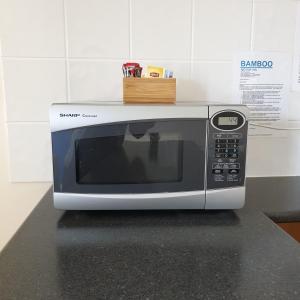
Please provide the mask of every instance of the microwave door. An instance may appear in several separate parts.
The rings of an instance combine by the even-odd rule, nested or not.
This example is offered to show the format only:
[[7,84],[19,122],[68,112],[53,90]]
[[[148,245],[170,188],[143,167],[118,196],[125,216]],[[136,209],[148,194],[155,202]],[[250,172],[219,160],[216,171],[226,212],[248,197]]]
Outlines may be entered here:
[[[184,119],[166,120],[157,120],[130,121],[72,129],[53,133],[54,169],[55,176],[54,191],[59,194],[56,198],[68,198],[67,194],[72,194],[72,199],[76,198],[74,206],[92,209],[148,209],[157,208],[168,209],[177,208],[181,209],[198,208],[203,208],[205,204],[205,160],[206,138],[206,119]],[[58,152],[55,145],[61,144],[63,138],[65,146],[62,151]],[[89,201],[93,205],[88,205]]]

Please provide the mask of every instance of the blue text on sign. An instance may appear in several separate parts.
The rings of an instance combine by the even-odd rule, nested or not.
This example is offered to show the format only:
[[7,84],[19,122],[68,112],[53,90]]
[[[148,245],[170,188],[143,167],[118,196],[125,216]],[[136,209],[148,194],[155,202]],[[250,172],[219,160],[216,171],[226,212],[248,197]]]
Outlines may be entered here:
[[261,61],[262,60],[241,60],[240,67],[243,68],[272,68],[273,66],[273,61],[269,61],[265,60]]

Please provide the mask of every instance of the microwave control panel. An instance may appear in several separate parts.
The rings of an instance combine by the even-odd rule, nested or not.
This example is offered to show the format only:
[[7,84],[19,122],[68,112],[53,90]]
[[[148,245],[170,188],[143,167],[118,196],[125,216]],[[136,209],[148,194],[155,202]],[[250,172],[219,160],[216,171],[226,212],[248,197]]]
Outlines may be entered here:
[[247,129],[248,125],[245,116],[239,112],[235,111],[225,110],[215,114],[209,121],[208,130],[208,142],[207,165],[207,189],[227,188],[244,185],[245,177],[246,152],[247,140]]

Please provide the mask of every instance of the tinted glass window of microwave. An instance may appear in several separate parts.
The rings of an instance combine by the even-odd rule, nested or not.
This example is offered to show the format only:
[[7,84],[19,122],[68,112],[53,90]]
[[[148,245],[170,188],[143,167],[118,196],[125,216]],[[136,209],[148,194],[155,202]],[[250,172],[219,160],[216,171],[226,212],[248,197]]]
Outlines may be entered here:
[[120,135],[99,137],[76,140],[75,144],[76,150],[76,180],[78,184],[132,184],[151,183],[178,182],[182,181],[183,173],[183,139],[179,134],[173,133],[156,132],[154,123],[142,123],[130,124],[124,128],[124,134]]
[[[152,193],[194,191],[204,190],[205,159],[207,119],[178,119],[135,120],[93,125],[53,132],[52,137],[54,181],[54,192],[96,194]],[[121,169],[122,165],[126,167]]]

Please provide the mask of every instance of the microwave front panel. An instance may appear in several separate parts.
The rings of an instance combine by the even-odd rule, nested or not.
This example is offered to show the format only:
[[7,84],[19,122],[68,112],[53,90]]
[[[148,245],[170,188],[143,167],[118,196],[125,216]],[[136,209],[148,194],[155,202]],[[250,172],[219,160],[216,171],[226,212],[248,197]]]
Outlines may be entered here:
[[239,187],[244,186],[245,176],[246,153],[247,139],[247,133],[248,125],[246,116],[241,112],[226,108],[213,114],[209,120],[208,131],[208,147],[207,170],[207,190]]
[[140,121],[131,121],[97,125],[52,132],[53,161],[54,175],[54,191],[59,193],[106,194],[151,193],[194,191],[203,191],[205,179],[205,159],[207,119],[153,119]]

